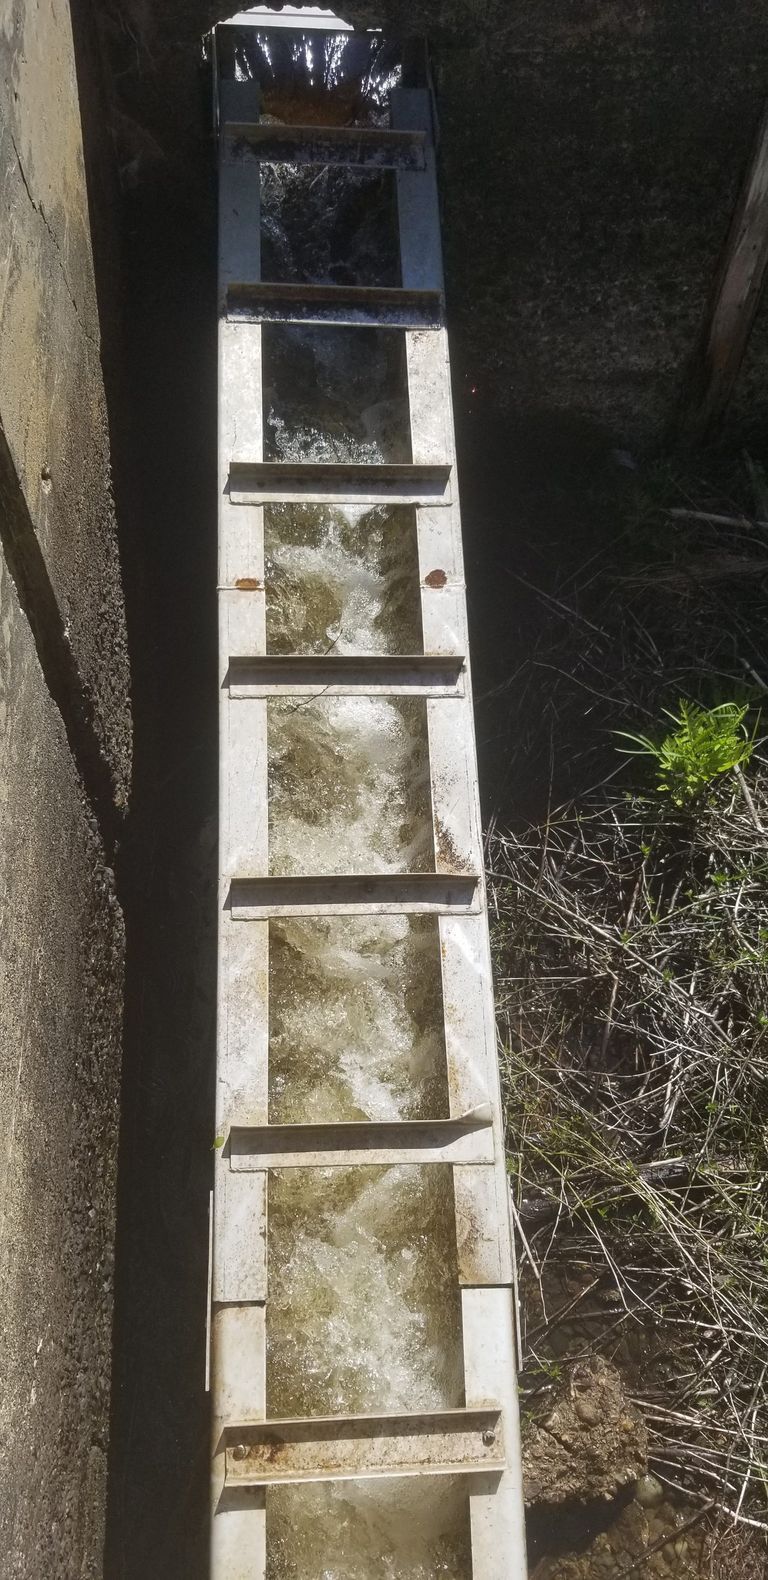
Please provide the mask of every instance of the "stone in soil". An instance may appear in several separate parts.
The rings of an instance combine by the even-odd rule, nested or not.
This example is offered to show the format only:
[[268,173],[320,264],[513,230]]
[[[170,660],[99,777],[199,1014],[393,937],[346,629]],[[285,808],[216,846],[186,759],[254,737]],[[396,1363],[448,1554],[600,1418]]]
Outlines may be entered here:
[[647,1437],[643,1420],[626,1398],[618,1371],[606,1361],[598,1357],[574,1367],[546,1413],[528,1423],[523,1432],[523,1465],[526,1504],[535,1505],[608,1500],[645,1473],[647,1465]]

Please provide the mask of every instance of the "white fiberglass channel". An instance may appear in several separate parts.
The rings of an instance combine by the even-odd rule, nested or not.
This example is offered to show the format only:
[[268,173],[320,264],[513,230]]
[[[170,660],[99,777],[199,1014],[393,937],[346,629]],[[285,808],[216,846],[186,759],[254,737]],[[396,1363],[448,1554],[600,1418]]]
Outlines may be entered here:
[[355,873],[426,872],[435,870],[426,702],[423,698],[375,696],[326,696],[317,698],[277,699],[267,702],[269,871],[272,876]]
[[265,561],[267,652],[281,654],[420,653],[423,649],[417,537],[415,511],[409,507],[338,507],[275,505],[265,507]]
[[269,922],[269,1116],[272,1123],[333,1123],[366,1119],[387,1121],[448,1117],[449,1105],[443,1014],[439,925],[435,917],[371,916],[284,919]]

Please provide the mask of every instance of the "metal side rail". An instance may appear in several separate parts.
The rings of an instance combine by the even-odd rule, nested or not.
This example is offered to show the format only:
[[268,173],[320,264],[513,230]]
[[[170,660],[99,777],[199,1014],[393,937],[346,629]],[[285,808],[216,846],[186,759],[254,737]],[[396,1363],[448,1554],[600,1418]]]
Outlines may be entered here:
[[[269,1535],[269,1488],[286,1483],[450,1474],[466,1480],[473,1580],[526,1580],[512,1296],[513,1264],[482,854],[461,541],[430,100],[427,91],[393,90],[390,129],[260,125],[253,83],[221,83],[219,334],[219,653],[220,729],[219,958],[215,1179],[212,1240],[210,1356],[213,1426],[211,1580],[265,1580]],[[366,1166],[372,1163],[437,1165],[451,1171],[456,1242],[456,1287],[462,1316],[463,1409],[289,1420],[267,1418],[266,1350],[270,1289],[267,1237],[270,1177],[282,1169]],[[278,919],[352,915],[432,917],[438,941],[449,1113],[420,1121],[282,1124],[271,1121],[268,1096],[270,928]],[[270,856],[268,711],[274,700],[295,698],[297,708],[325,697],[419,697],[426,721],[431,844],[424,871],[343,871],[325,872],[275,873]],[[423,653],[268,653],[264,506],[294,504],[406,504],[415,514]],[[404,335],[412,456],[410,466],[275,462],[264,457],[262,323],[375,324]],[[267,161],[381,166],[395,171],[402,284],[400,291],[278,285],[260,282],[259,166]]]

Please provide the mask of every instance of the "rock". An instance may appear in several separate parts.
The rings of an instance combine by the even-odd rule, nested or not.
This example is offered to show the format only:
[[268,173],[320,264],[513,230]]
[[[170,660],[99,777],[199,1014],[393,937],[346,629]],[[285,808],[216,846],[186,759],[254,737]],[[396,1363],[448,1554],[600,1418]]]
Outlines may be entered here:
[[600,1420],[600,1412],[598,1407],[595,1402],[588,1398],[583,1399],[577,1398],[574,1407],[574,1413],[582,1424],[592,1427],[598,1425]]
[[636,1500],[645,1508],[653,1508],[664,1500],[664,1488],[655,1476],[646,1473],[638,1479],[635,1494]]
[[647,1438],[643,1420],[626,1399],[618,1371],[606,1361],[598,1358],[575,1367],[545,1414],[528,1422],[523,1429],[523,1467],[526,1504],[556,1504],[568,1502],[612,1499],[622,1487],[640,1478],[647,1481]]

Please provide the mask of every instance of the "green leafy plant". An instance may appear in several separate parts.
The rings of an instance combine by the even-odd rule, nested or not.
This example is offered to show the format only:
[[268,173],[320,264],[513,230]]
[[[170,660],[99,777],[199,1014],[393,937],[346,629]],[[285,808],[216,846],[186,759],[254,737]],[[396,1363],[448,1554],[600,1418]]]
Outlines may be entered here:
[[645,735],[615,732],[632,743],[631,747],[619,749],[633,755],[645,755],[654,759],[658,767],[657,789],[669,795],[675,806],[684,807],[697,800],[718,777],[742,767],[750,760],[754,746],[754,732],[750,737],[745,726],[748,704],[725,702],[707,709],[694,702],[680,699],[678,713],[663,710],[675,728],[658,742]]

